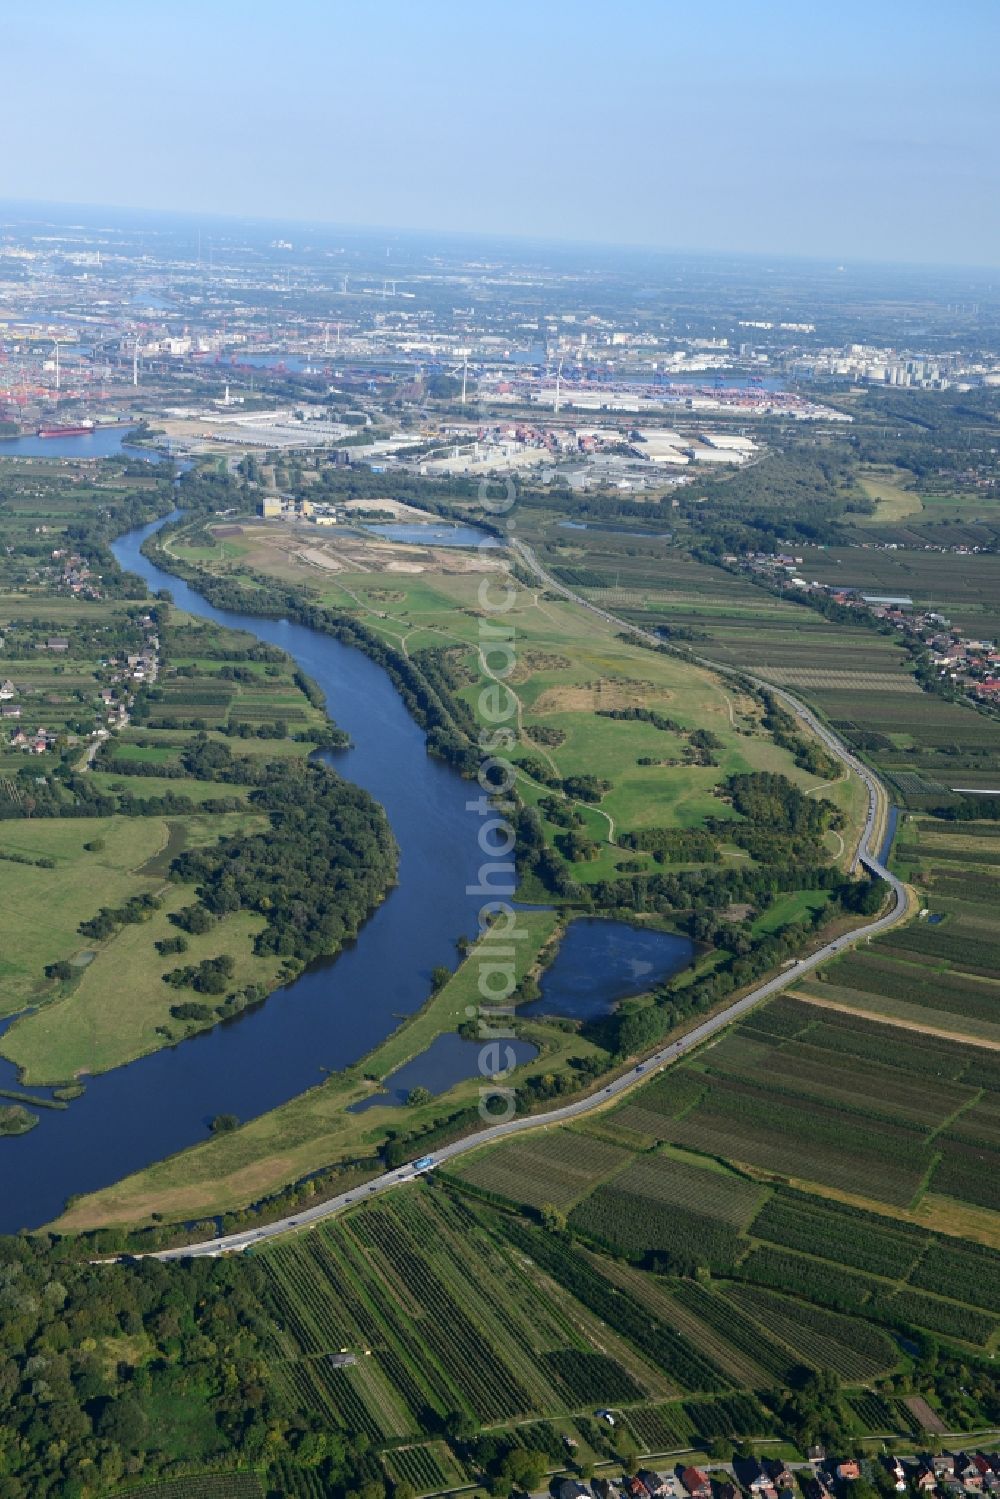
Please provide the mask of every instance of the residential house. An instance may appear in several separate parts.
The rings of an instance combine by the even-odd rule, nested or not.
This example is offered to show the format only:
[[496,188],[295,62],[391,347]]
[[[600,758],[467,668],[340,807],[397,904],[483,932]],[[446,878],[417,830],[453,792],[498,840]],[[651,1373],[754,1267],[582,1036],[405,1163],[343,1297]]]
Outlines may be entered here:
[[911,1472],[911,1478],[914,1488],[920,1493],[931,1493],[936,1489],[938,1480],[932,1465],[922,1460]]
[[886,1455],[881,1458],[882,1465],[893,1480],[894,1486],[897,1492],[905,1492],[907,1485],[905,1469],[897,1456]]
[[960,1479],[967,1493],[977,1493],[983,1490],[983,1475],[974,1458],[967,1453],[962,1452],[955,1455],[955,1477]]
[[851,1458],[838,1461],[835,1466],[834,1471],[836,1478],[844,1482],[853,1482],[859,1480],[861,1476],[861,1469],[858,1460]]
[[775,1488],[779,1490],[795,1488],[795,1481],[792,1472],[782,1460],[766,1457],[761,1460],[761,1466],[770,1479]]
[[945,1452],[946,1453],[937,1454],[932,1457],[931,1462],[936,1476],[951,1475],[955,1474],[955,1460],[953,1454]]
[[759,1499],[777,1499],[776,1487],[760,1462],[753,1458],[736,1458],[734,1462],[734,1471],[741,1486]]
[[69,645],[68,637],[49,637],[46,643],[46,648],[51,651],[58,652],[67,652]]
[[9,679],[5,679],[0,684],[0,701],[6,701],[14,697],[16,690],[14,683]]
[[565,1479],[558,1486],[558,1493],[559,1499],[590,1499],[590,1495],[586,1486],[574,1479]]
[[640,1469],[638,1476],[653,1499],[665,1499],[671,1492],[672,1486],[660,1475],[652,1470]]
[[684,1468],[680,1476],[683,1486],[692,1499],[712,1499],[712,1487],[708,1475],[694,1466]]
[[649,1492],[643,1481],[637,1474],[623,1479],[622,1488],[622,1493],[630,1499],[649,1499]]
[[600,1477],[595,1477],[591,1482],[591,1488],[594,1499],[612,1499],[613,1493],[611,1483],[607,1479]]
[[23,710],[19,704],[5,703],[0,706],[0,717],[7,719],[20,719]]

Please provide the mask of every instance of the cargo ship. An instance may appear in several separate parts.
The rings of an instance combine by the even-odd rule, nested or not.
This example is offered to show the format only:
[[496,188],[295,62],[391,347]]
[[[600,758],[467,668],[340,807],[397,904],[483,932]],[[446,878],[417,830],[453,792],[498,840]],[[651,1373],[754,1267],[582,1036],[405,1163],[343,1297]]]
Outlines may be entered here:
[[76,425],[42,426],[37,429],[36,435],[41,438],[57,438],[74,436],[89,435],[93,433],[95,429],[93,421]]

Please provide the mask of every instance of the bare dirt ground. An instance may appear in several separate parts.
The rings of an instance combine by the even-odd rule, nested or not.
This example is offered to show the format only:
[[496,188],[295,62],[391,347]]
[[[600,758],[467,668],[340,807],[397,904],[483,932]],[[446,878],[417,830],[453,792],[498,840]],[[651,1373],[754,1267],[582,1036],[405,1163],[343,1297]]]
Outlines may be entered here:
[[427,523],[437,522],[440,518],[395,499],[381,497],[376,499],[370,498],[348,500],[343,503],[344,510],[348,512],[357,511],[368,513],[379,510],[393,520]]
[[613,709],[644,705],[650,693],[654,691],[658,701],[668,697],[669,693],[650,682],[625,680],[603,679],[596,682],[548,689],[540,696],[535,705],[535,712],[543,715],[548,713],[594,711],[601,709]]
[[[248,566],[275,571],[285,577],[301,576],[303,571],[319,567],[331,572],[351,571],[405,574],[436,573],[466,574],[502,570],[508,565],[502,552],[491,553],[453,548],[402,544],[330,528],[318,528],[307,523],[258,522],[242,525],[242,539],[248,546],[243,559]],[[212,528],[220,535],[220,528]]]

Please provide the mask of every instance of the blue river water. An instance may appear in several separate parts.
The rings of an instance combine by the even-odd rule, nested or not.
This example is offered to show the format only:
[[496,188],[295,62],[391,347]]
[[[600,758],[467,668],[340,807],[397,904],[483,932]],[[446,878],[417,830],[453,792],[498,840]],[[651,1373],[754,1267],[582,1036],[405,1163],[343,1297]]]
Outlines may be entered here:
[[[303,626],[215,609],[182,581],[158,569],[141,554],[141,544],[163,521],[130,532],[113,546],[121,567],[141,575],[153,591],[168,589],[181,609],[245,631],[285,649],[324,691],[332,718],[352,736],[352,748],[328,756],[344,776],[370,791],[385,806],[400,849],[399,883],[363,928],[356,942],[335,958],[316,965],[262,1004],[207,1032],[86,1081],[86,1093],[66,1110],[39,1109],[37,1126],[26,1135],[0,1141],[0,1233],[36,1227],[58,1215],[68,1196],[94,1190],[206,1137],[208,1122],[217,1113],[232,1113],[244,1121],[269,1110],[365,1056],[429,996],[433,968],[456,965],[456,938],[475,935],[482,896],[467,893],[476,886],[483,857],[478,844],[479,816],[467,808],[471,788],[455,772],[427,755],[423,737],[384,672],[360,652]],[[691,957],[689,942],[607,921],[572,922],[534,1011],[590,1017],[685,966]],[[479,1046],[443,1036],[389,1080],[390,1102],[418,1084],[437,1092],[478,1071]],[[0,1087],[18,1087],[14,1066],[0,1058]],[[522,1042],[518,1060],[526,1060],[535,1049]]]
[[[214,609],[183,582],[155,568],[139,550],[158,523],[130,532],[113,546],[120,565],[144,577],[152,590],[169,589],[180,608],[234,628],[245,629],[289,652],[325,692],[330,713],[352,736],[353,748],[329,757],[345,777],[367,789],[385,806],[400,849],[399,883],[364,927],[356,943],[329,962],[319,964],[254,1009],[197,1037],[88,1080],[86,1094],[65,1111],[42,1110],[31,1133],[0,1142],[0,1232],[38,1226],[58,1213],[68,1195],[98,1188],[205,1137],[210,1117],[228,1111],[245,1120],[265,1112],[365,1055],[428,998],[434,966],[456,964],[456,938],[475,935],[480,898],[465,891],[478,883],[480,817],[465,808],[471,789],[455,772],[427,755],[423,736],[383,671],[362,653],[305,627]],[[13,1066],[0,1060],[0,1086],[17,1087]]]

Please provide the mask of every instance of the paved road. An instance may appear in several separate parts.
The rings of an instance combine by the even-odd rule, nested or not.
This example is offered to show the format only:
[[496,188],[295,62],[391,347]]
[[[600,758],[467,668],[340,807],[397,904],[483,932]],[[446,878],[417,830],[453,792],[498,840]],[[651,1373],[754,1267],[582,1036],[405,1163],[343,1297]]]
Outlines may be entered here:
[[[789,693],[762,682],[814,731],[835,757],[861,777],[869,792],[869,812],[855,859],[890,886],[891,907],[875,920],[789,966],[626,1073],[610,1081],[598,1091],[543,1114],[524,1116],[490,1127],[440,1148],[432,1158],[436,1167],[484,1145],[526,1131],[568,1122],[620,1099],[648,1079],[651,1074],[682,1058],[767,998],[789,986],[849,945],[887,930],[907,916],[908,896],[905,886],[882,865],[870,846],[877,830],[884,791],[872,772],[855,757],[837,736]],[[154,1253],[151,1257],[168,1260],[241,1252],[297,1229],[326,1219],[342,1209],[393,1190],[422,1174],[412,1163],[387,1172],[372,1181],[268,1225]],[[661,645],[659,637],[623,621],[581,598],[549,575],[523,542],[512,543],[524,563],[550,588],[614,625]],[[706,666],[720,670],[714,663],[703,661]]]

